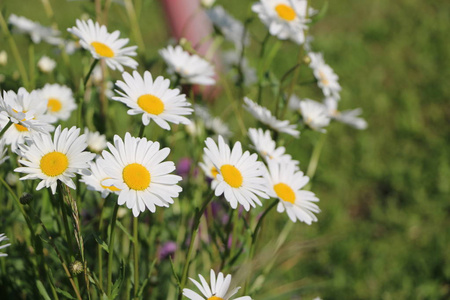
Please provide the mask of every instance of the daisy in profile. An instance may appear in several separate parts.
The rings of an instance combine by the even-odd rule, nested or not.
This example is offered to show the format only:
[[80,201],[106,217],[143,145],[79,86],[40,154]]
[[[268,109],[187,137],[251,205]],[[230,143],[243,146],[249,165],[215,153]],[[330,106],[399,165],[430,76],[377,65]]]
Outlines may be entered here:
[[248,135],[255,149],[259,155],[263,157],[265,161],[273,160],[277,162],[291,162],[296,165],[300,164],[298,161],[292,160],[292,158],[289,154],[285,154],[286,149],[283,147],[276,147],[276,143],[272,138],[269,130],[264,131],[260,128],[258,129],[250,128],[248,131]]
[[232,150],[225,142],[221,135],[218,138],[218,146],[212,138],[207,138],[204,150],[206,156],[212,163],[215,167],[217,172],[216,179],[218,182],[215,188],[215,195],[218,196],[224,194],[225,199],[229,202],[232,208],[236,209],[238,203],[242,205],[247,212],[251,207],[255,207],[257,203],[260,207],[262,204],[258,197],[267,199],[268,197],[266,192],[265,181],[263,177],[264,171],[263,164],[257,161],[257,154],[250,154],[247,150],[243,153],[240,141],[235,143]]
[[178,124],[189,124],[190,120],[183,116],[192,114],[193,109],[189,107],[191,104],[186,100],[186,96],[180,93],[180,89],[169,89],[170,81],[159,75],[154,81],[149,71],[145,72],[143,77],[135,70],[132,75],[126,72],[122,74],[124,81],[117,81],[116,85],[123,91],[115,90],[120,96],[113,97],[112,99],[124,103],[129,107],[128,114],[133,115],[142,114],[142,123],[147,126],[152,119],[158,126],[170,131],[170,126],[168,122]]
[[327,107],[330,118],[337,121],[348,125],[354,128],[359,130],[363,130],[367,128],[367,122],[363,118],[359,117],[362,113],[362,109],[360,108],[355,109],[351,110],[339,111],[337,107],[339,102],[333,98],[326,98],[324,101],[325,106]]
[[80,181],[85,183],[87,185],[87,189],[90,190],[101,192],[101,196],[104,200],[110,193],[119,194],[121,190],[113,186],[105,186],[103,183],[105,180],[110,179],[104,170],[102,166],[104,164],[102,158],[98,158],[95,162],[89,162],[91,173],[90,175],[83,175]]
[[330,122],[330,116],[329,118],[327,107],[323,104],[319,102],[309,99],[304,99],[298,102],[298,107],[297,109],[302,116],[304,124],[310,128],[317,131],[324,133],[327,131],[323,128],[328,126]]
[[137,56],[136,52],[137,46],[123,47],[128,43],[129,39],[127,38],[119,39],[120,31],[115,31],[112,33],[108,33],[106,26],[98,24],[90,19],[87,21],[76,20],[76,26],[68,29],[69,32],[80,38],[80,43],[83,48],[90,51],[92,55],[95,59],[104,59],[109,68],[123,72],[123,66],[129,67],[136,70],[138,63],[129,56]]
[[18,146],[24,143],[28,139],[32,138],[33,135],[43,133],[45,134],[54,130],[54,126],[49,123],[55,121],[54,117],[45,114],[47,107],[46,103],[41,100],[37,91],[33,91],[29,94],[24,88],[20,88],[17,94],[12,91],[4,92],[3,99],[0,95],[0,129],[3,129],[10,121],[14,123],[12,126],[7,129],[3,136],[7,145],[11,145],[11,149],[15,152],[18,150]]
[[325,97],[332,97],[338,100],[340,99],[340,95],[341,87],[338,81],[340,77],[338,77],[330,66],[326,64],[321,53],[310,52],[308,55],[311,60],[309,67],[312,69],[318,85],[322,90]]
[[269,30],[270,34],[273,35],[282,40],[290,39],[291,40],[298,44],[302,44],[305,40],[305,36],[304,31],[308,28],[307,24],[311,21],[306,17],[311,15],[316,11],[310,8],[307,15],[308,4],[307,0],[261,0],[253,5],[252,8],[253,12],[257,13],[259,17]]
[[46,84],[42,89],[38,90],[40,98],[47,104],[47,113],[55,118],[55,120],[68,120],[73,110],[77,109],[77,105],[75,102],[72,91],[70,88],[64,85],[54,84]]
[[254,116],[258,120],[272,129],[276,131],[288,134],[297,138],[299,137],[300,133],[296,128],[296,125],[290,124],[288,120],[280,120],[276,119],[268,109],[259,105],[248,98],[244,96],[244,104],[245,102],[244,108]]
[[[183,291],[183,295],[188,298],[192,300],[230,300],[238,291],[241,287],[230,289],[231,278],[232,278],[230,274],[224,277],[224,274],[221,272],[218,273],[217,278],[215,272],[211,268],[210,275],[210,286],[207,282],[203,276],[199,274],[200,282],[197,281],[191,278],[189,278],[200,291],[202,295],[199,294],[190,289],[184,288]],[[236,300],[252,300],[251,296],[244,296],[233,299]]]
[[80,134],[80,129],[73,127],[69,129],[66,128],[61,131],[61,126],[58,126],[54,134],[54,138],[47,134],[34,135],[31,146],[21,145],[20,149],[20,153],[22,157],[19,161],[24,167],[16,168],[14,171],[29,174],[19,179],[23,180],[34,179],[42,179],[35,190],[39,190],[45,187],[50,187],[53,194],[55,194],[58,180],[62,182],[71,188],[77,189],[71,178],[75,177],[75,173],[82,174],[90,174],[89,167],[89,162],[94,158],[95,154],[84,151],[87,145],[85,136]]
[[87,129],[89,128],[85,128],[84,133],[86,136],[88,147],[89,150],[96,153],[99,153],[106,149],[107,145],[106,136],[101,134],[98,132],[92,132]]
[[210,159],[204,154],[203,155],[203,162],[200,162],[199,165],[203,171],[207,178],[211,179],[211,188],[214,190],[219,182],[216,178],[219,173],[218,171]]
[[60,32],[50,27],[46,27],[36,22],[30,20],[22,16],[18,16],[14,14],[11,14],[7,22],[13,26],[13,32],[28,34],[33,42],[33,43],[37,44],[44,41],[52,45],[59,45],[63,43],[63,39],[59,38]]
[[291,163],[278,163],[274,161],[268,161],[268,172],[264,173],[269,185],[269,195],[280,200],[277,207],[277,211],[281,213],[285,211],[290,219],[294,222],[298,220],[309,225],[313,222],[317,222],[317,217],[312,213],[319,213],[321,209],[313,202],[318,202],[319,200],[313,192],[301,190],[309,181],[309,177],[304,176],[303,172],[297,170],[295,165]]
[[119,205],[127,204],[125,205],[132,210],[134,216],[136,217],[147,209],[155,213],[156,206],[163,207],[168,207],[183,189],[177,183],[182,179],[179,175],[169,174],[175,170],[175,164],[171,161],[163,161],[171,153],[169,148],[160,149],[160,143],[149,141],[145,138],[135,138],[126,132],[124,141],[117,135],[114,136],[114,145],[108,143],[109,152],[105,150],[102,153],[104,160],[100,161],[100,168],[102,168],[110,179],[105,179],[102,184],[109,187],[113,186],[120,190],[118,200]]
[[181,77],[183,83],[205,85],[215,85],[215,79],[213,78],[215,74],[213,65],[204,59],[194,54],[192,55],[179,46],[174,47],[170,45],[168,47],[160,50],[159,53],[162,57],[168,66],[168,74],[176,74]]
[[[1,234],[0,235],[0,243],[5,242],[3,241],[7,241],[9,240],[7,236],[3,233]],[[0,245],[0,249],[3,249],[11,245],[9,242],[8,244]],[[9,255],[5,253],[0,253],[0,257],[4,257]]]

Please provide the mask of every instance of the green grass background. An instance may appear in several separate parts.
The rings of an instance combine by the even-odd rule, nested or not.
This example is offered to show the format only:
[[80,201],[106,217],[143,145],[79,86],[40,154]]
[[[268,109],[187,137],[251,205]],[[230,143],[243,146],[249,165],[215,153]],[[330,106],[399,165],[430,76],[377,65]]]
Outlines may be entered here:
[[[450,84],[449,1],[390,0],[330,0],[327,14],[312,30],[315,50],[323,52],[326,60],[340,77],[340,83],[343,88],[341,108],[362,107],[369,126],[367,130],[361,132],[339,124],[330,127],[312,189],[321,198],[319,222],[310,226],[297,223],[289,241],[300,246],[298,252],[281,258],[282,262],[271,275],[269,283],[265,289],[267,299],[311,299],[316,296],[328,299],[450,299],[450,163]],[[140,24],[148,50],[146,57],[155,57],[158,49],[165,45],[167,33],[157,1],[142,1]],[[74,20],[83,11],[94,13],[92,4],[86,1],[58,1],[52,0],[56,20],[62,29],[74,25]],[[15,1],[5,0],[0,6],[7,15],[12,12],[49,25],[39,1]],[[306,167],[313,137],[306,134],[299,141],[289,145],[289,150],[302,158],[302,167]],[[276,72],[286,71],[295,62],[296,48],[288,45],[281,50],[276,60]],[[110,20],[111,27],[120,28],[124,35],[130,36],[126,18],[119,5],[113,5],[112,13],[117,14],[118,18]],[[248,12],[242,9],[243,0],[219,1],[236,17],[245,17]],[[264,27],[256,19],[251,26],[261,33]],[[276,235],[278,229],[265,226],[266,235]],[[313,1],[312,7],[321,8],[324,1]],[[250,63],[255,65],[257,57],[249,57]],[[3,38],[0,50],[8,48]],[[0,73],[13,71],[2,67]],[[9,66],[14,63],[11,54]],[[302,89],[296,90],[302,97]]]

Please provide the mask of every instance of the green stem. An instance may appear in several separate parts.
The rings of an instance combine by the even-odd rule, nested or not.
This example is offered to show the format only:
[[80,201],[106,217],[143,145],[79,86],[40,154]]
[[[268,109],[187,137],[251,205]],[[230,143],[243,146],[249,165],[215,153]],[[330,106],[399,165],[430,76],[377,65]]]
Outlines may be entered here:
[[142,123],[140,126],[139,134],[139,138],[142,138],[143,137],[146,126]]
[[107,287],[108,297],[112,296],[111,295],[112,289],[112,261],[113,257],[114,241],[114,231],[117,217],[117,213],[119,206],[116,202],[114,209],[111,219],[110,232],[109,237],[110,235],[109,246],[108,262]]
[[[101,245],[99,243],[98,248],[98,271],[99,283],[100,289],[103,289],[103,250]],[[100,237],[102,237],[103,227],[103,219],[104,213],[105,199],[103,199],[102,203],[103,203],[100,214],[99,221],[99,227],[98,232]]]
[[8,122],[3,128],[0,132],[0,138],[2,138],[4,133],[13,125],[13,123],[10,119]]
[[79,96],[78,111],[78,115],[77,126],[80,128],[84,127],[83,126],[83,110],[84,98],[87,85],[93,70],[97,64],[99,60],[95,59],[92,63],[88,72],[85,77],[83,81],[83,85],[80,88]]
[[306,175],[311,179],[315,174],[323,146],[325,141],[326,135],[327,134],[322,134],[319,140],[314,147],[309,164],[307,170]]
[[30,43],[28,48],[29,60],[29,79],[30,77],[29,87],[30,89],[34,89],[35,83],[35,54],[34,43]]
[[262,97],[262,82],[264,62],[263,58],[266,46],[268,41],[270,37],[270,32],[267,32],[267,33],[262,43],[259,55],[258,75],[258,86],[257,103],[261,105]]
[[134,298],[138,300],[139,282],[139,251],[138,230],[138,217],[134,217],[133,222],[133,236],[134,242],[133,240],[134,246],[134,294]]

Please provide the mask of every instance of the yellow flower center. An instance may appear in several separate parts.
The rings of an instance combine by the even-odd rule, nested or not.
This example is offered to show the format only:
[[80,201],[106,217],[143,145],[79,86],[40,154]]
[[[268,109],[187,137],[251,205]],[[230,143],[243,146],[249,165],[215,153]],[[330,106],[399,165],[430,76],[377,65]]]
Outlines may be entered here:
[[275,185],[274,184],[274,189],[278,197],[283,200],[287,202],[289,202],[293,204],[295,203],[295,194],[291,187],[283,183],[279,183]]
[[60,175],[67,169],[69,165],[69,161],[66,155],[60,152],[55,151],[53,152],[48,153],[41,158],[40,163],[40,168],[45,175],[53,177],[56,176]]
[[241,186],[243,182],[243,178],[241,172],[235,167],[231,165],[227,164],[221,167],[220,170],[225,182],[229,184],[232,188],[237,188]]
[[22,132],[29,131],[25,126],[18,124],[14,124],[14,125],[19,132]]
[[98,55],[109,58],[114,57],[114,53],[112,49],[108,46],[107,45],[100,42],[92,42],[91,45],[92,47],[93,45],[94,49]]
[[105,177],[107,178],[102,179],[100,182],[101,187],[105,189],[107,189],[114,192],[116,191],[120,191],[120,189],[119,189],[114,186],[105,186],[101,183],[104,181],[108,179],[112,179],[109,177]]
[[151,180],[151,176],[149,171],[142,165],[137,163],[133,163],[126,166],[123,170],[122,176],[124,181],[130,189],[141,191],[147,189],[150,184]]
[[293,8],[287,5],[283,4],[278,4],[275,8],[276,11],[279,17],[287,21],[291,21],[295,19],[296,18],[296,14]]
[[214,166],[213,168],[212,166],[211,171],[213,178],[216,178],[219,172],[218,171]]
[[52,112],[57,112],[61,110],[62,106],[62,105],[61,101],[55,98],[49,98],[47,106],[49,111],[50,110]]
[[137,104],[146,112],[150,114],[157,115],[161,114],[164,110],[164,104],[161,99],[153,95],[147,94],[140,96],[137,101]]
[[222,300],[224,299],[216,296],[213,296],[207,299],[208,300]]
[[329,83],[329,81],[326,76],[322,71],[319,71],[319,73],[320,81],[321,81],[323,85],[327,86]]

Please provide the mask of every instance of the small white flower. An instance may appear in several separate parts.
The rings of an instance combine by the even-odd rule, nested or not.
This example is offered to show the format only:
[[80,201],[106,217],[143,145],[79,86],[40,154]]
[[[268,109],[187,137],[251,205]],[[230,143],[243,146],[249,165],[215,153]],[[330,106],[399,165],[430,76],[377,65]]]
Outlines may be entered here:
[[[183,291],[183,295],[188,298],[192,300],[230,300],[238,291],[241,287],[237,287],[230,290],[231,275],[224,276],[223,272],[219,272],[216,279],[215,271],[211,269],[210,274],[210,286],[207,282],[203,276],[199,274],[200,282],[198,282],[191,278],[189,278],[201,292],[202,296],[190,289],[184,288]],[[236,298],[233,300],[252,300],[252,298],[248,296],[244,296],[242,297]]]
[[199,165],[205,174],[207,178],[211,179],[211,188],[214,190],[219,182],[216,178],[219,173],[218,171],[210,159],[204,153],[203,155],[203,162],[200,162]]
[[197,55],[192,55],[186,51],[184,51],[180,45],[174,47],[170,45],[168,47],[160,50],[159,53],[162,57],[168,66],[168,74],[177,74],[181,77],[183,82],[191,84],[208,85],[214,85],[215,83],[214,74],[215,76],[214,67],[210,63]]
[[[307,0],[261,0],[253,5],[252,8],[253,12],[257,13],[259,17],[269,30],[270,34],[275,36],[282,40],[290,39],[291,40],[298,44],[302,44],[305,40],[304,31],[308,28],[307,24],[311,21],[307,17],[307,10],[308,4]],[[309,9],[309,17],[315,12],[313,9]]]
[[167,207],[175,201],[172,200],[178,196],[182,189],[177,183],[182,179],[179,175],[169,174],[175,170],[175,164],[171,161],[163,161],[170,154],[170,149],[166,148],[160,149],[160,143],[149,141],[145,138],[135,138],[126,132],[124,141],[117,135],[114,136],[114,145],[107,143],[110,152],[106,151],[101,152],[104,159],[99,162],[100,166],[105,172],[110,179],[105,179],[102,184],[105,186],[114,187],[120,190],[118,200],[119,205],[127,204],[125,205],[132,210],[134,216],[136,217],[147,209],[152,212],[156,212],[156,206],[163,207]]
[[328,114],[327,107],[321,103],[310,99],[304,99],[299,101],[299,105],[298,109],[302,116],[304,124],[311,128],[311,129],[319,131],[323,133],[327,131],[323,128],[328,126],[330,122],[330,118]]
[[258,120],[272,129],[276,131],[288,134],[297,138],[299,137],[300,133],[296,128],[298,127],[293,124],[289,124],[289,120],[280,120],[276,119],[268,109],[257,104],[250,99],[244,96],[244,101],[245,103],[244,108],[248,111]]
[[8,21],[13,27],[13,32],[21,33],[30,35],[31,40],[36,44],[44,41],[52,45],[59,45],[64,42],[59,36],[60,32],[50,27],[46,27],[36,22],[34,22],[24,17],[11,14]]
[[258,197],[267,199],[266,188],[262,177],[264,173],[263,163],[257,161],[257,155],[248,153],[248,151],[242,152],[242,147],[240,142],[235,142],[232,151],[221,136],[219,136],[218,146],[210,137],[205,142],[206,146],[204,149],[205,156],[212,162],[218,172],[216,176],[218,183],[214,188],[216,197],[224,194],[225,199],[229,202],[232,208],[236,209],[238,203],[242,205],[246,211],[257,204],[261,206],[262,204]]
[[274,161],[268,161],[268,172],[264,173],[269,185],[269,195],[280,200],[277,207],[277,211],[281,213],[285,211],[293,222],[299,221],[304,222],[309,225],[313,222],[317,222],[317,217],[312,213],[319,213],[321,209],[313,202],[318,202],[319,200],[313,192],[301,190],[309,181],[309,177],[304,176],[303,172],[297,170],[295,165],[291,163],[278,163]]
[[88,147],[92,152],[99,153],[104,150],[106,149],[107,145],[106,136],[101,134],[98,132],[92,132],[87,129],[89,128],[85,128],[84,133],[86,136],[86,142],[87,140]]
[[68,31],[80,38],[80,43],[83,48],[90,51],[92,55],[95,59],[104,59],[109,68],[123,72],[123,66],[129,67],[136,70],[138,63],[129,56],[137,56],[136,52],[137,46],[123,47],[128,43],[129,39],[125,38],[123,39],[119,39],[120,32],[118,30],[108,34],[106,26],[98,24],[90,19],[87,21],[76,20],[76,27],[69,28]]
[[311,60],[309,67],[313,70],[314,75],[318,82],[318,85],[322,90],[325,97],[332,97],[338,100],[340,99],[340,95],[341,87],[338,81],[339,79],[338,75],[336,75],[332,68],[324,62],[323,55],[320,53],[309,52],[308,55]]
[[[3,241],[7,241],[9,240],[7,236],[3,233],[1,234],[0,235],[0,243],[5,242]],[[9,242],[8,244],[0,245],[0,249],[3,249],[11,245]],[[0,257],[5,257],[9,255],[5,253],[0,253]]]
[[337,100],[332,98],[328,98],[324,100],[325,107],[327,107],[329,116],[333,119],[337,121],[348,125],[356,129],[361,130],[365,130],[368,126],[366,121],[362,118],[358,117],[363,113],[361,108],[354,109],[352,110],[338,111],[337,106]]
[[25,167],[16,168],[15,171],[29,174],[19,179],[21,180],[36,179],[42,179],[35,190],[39,190],[45,187],[50,187],[53,194],[55,194],[58,180],[64,183],[72,189],[77,189],[71,178],[75,177],[75,173],[82,174],[90,174],[88,163],[94,158],[95,154],[83,151],[87,145],[85,135],[80,135],[80,129],[73,127],[69,129],[66,128],[61,131],[61,126],[58,126],[55,132],[53,140],[50,135],[44,135],[42,134],[33,136],[33,142],[31,146],[21,145],[21,156],[24,157],[18,161]]
[[5,66],[7,64],[8,56],[6,51],[5,50],[1,50],[3,51],[0,51],[0,66]]
[[83,175],[80,181],[86,183],[88,190],[91,190],[101,192],[101,198],[106,198],[110,193],[119,194],[121,190],[113,186],[106,186],[103,184],[105,180],[110,179],[104,170],[102,166],[104,164],[102,158],[98,158],[95,162],[90,162],[90,166],[91,174],[89,175]]
[[54,84],[46,84],[42,89],[38,90],[39,96],[47,105],[47,114],[52,116],[56,119],[63,120],[69,120],[71,113],[78,107],[73,96],[72,90],[68,87],[64,85]]
[[38,67],[41,72],[45,73],[49,73],[53,71],[56,66],[56,62],[52,59],[46,56],[42,56],[39,60],[37,64]]
[[188,124],[192,121],[183,116],[190,115],[193,110],[190,106],[191,104],[186,100],[186,96],[180,93],[180,89],[170,89],[170,81],[160,76],[153,80],[151,73],[146,71],[143,77],[135,70],[132,75],[126,72],[122,74],[124,81],[117,81],[115,85],[123,91],[115,90],[120,96],[113,97],[112,99],[124,103],[129,107],[128,114],[133,115],[142,114],[142,122],[146,127],[152,119],[157,125],[166,130],[170,130],[170,126],[168,122],[176,124]]
[[277,162],[291,162],[298,166],[299,161],[292,160],[292,158],[289,154],[285,154],[286,149],[283,147],[276,147],[276,144],[271,137],[270,130],[263,131],[260,127],[259,129],[249,128],[248,133],[249,137],[257,152],[263,157],[265,161],[273,160]]

